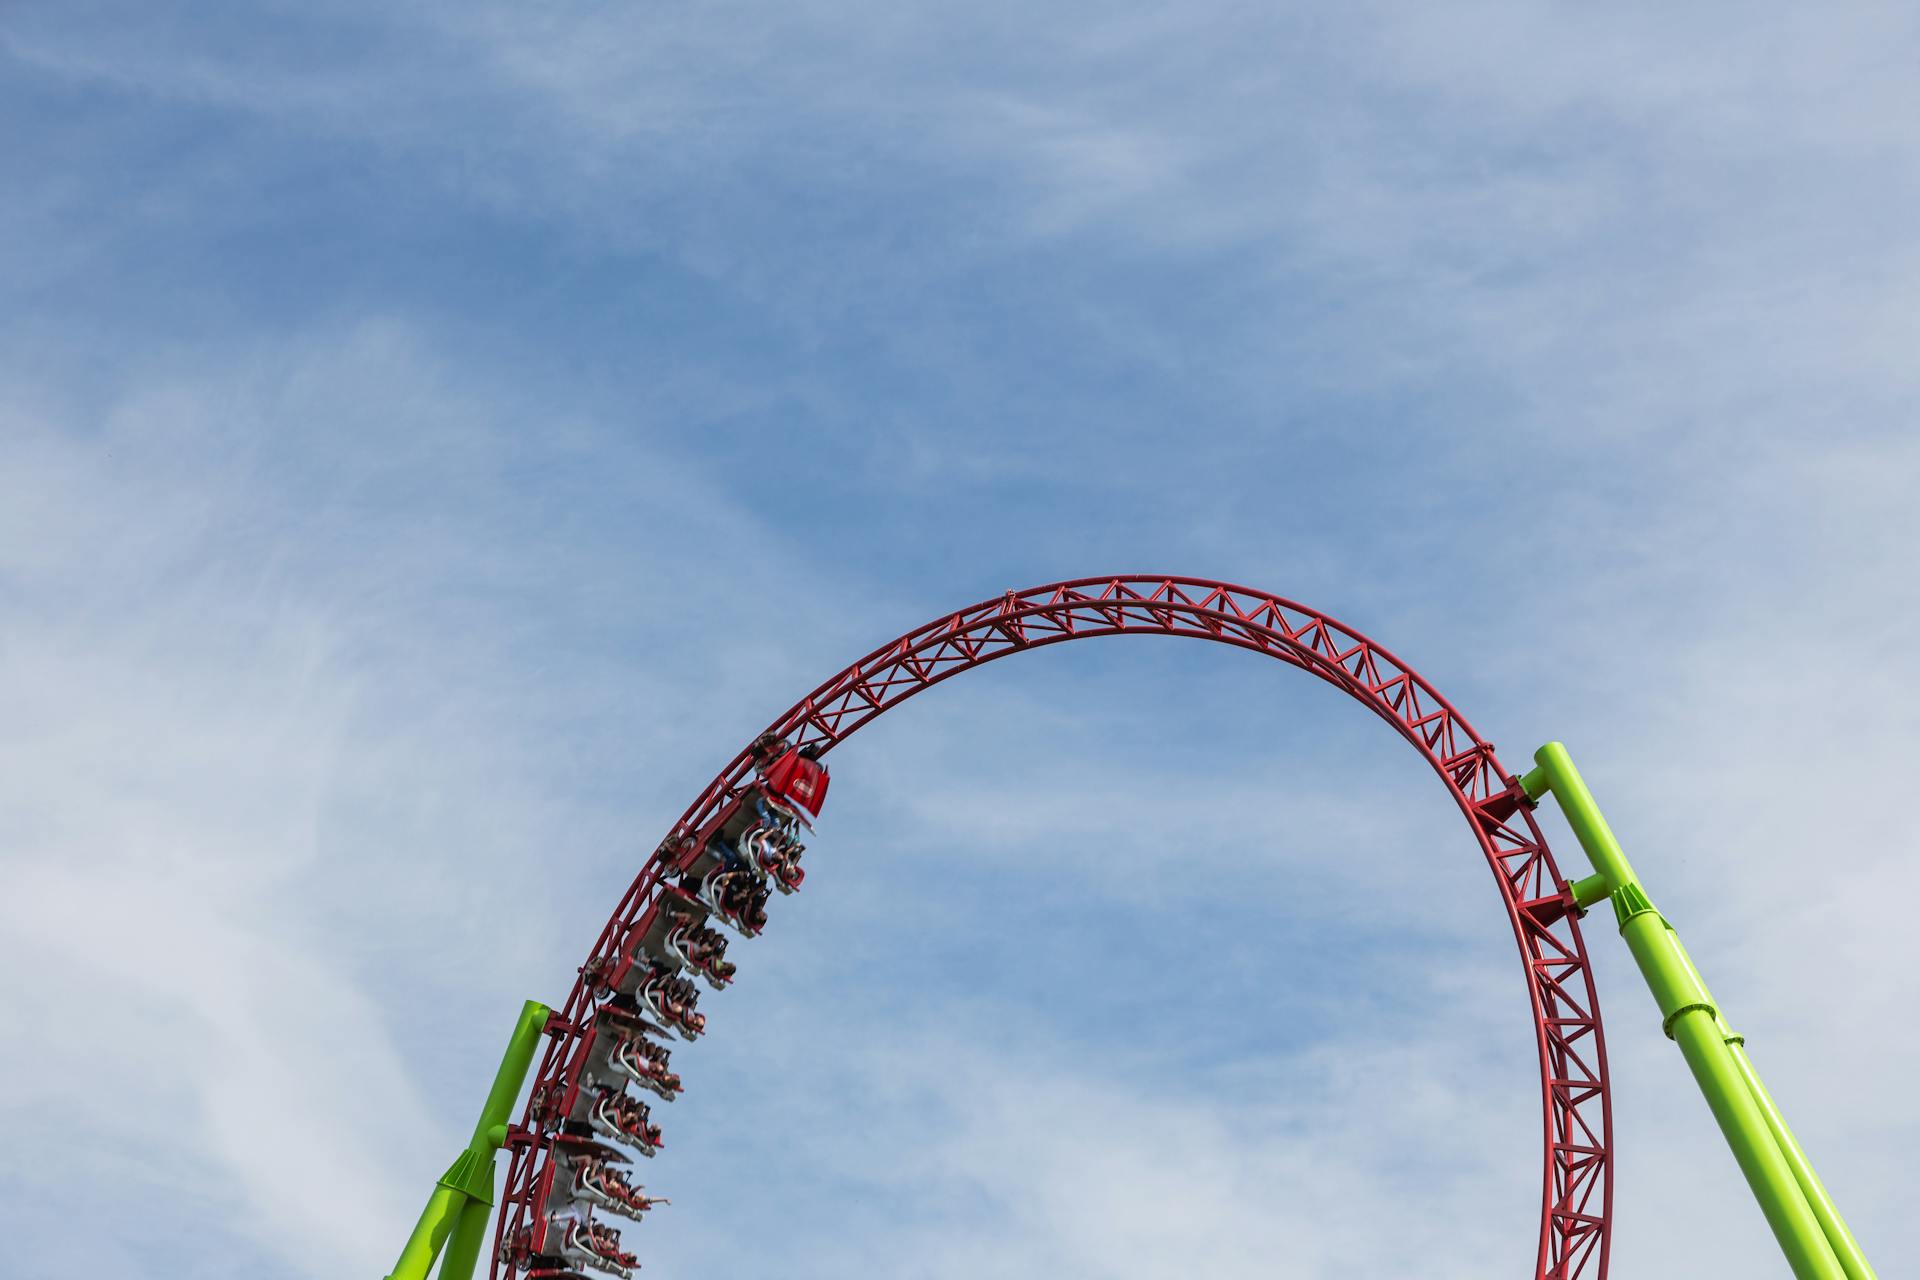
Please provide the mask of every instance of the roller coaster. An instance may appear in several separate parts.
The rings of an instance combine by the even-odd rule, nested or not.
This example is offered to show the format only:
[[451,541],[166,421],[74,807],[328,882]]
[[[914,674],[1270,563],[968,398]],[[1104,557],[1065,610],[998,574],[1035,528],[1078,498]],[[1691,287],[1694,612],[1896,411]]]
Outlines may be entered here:
[[[1512,773],[1452,705],[1408,665],[1361,633],[1299,603],[1244,587],[1193,578],[1132,575],[1067,581],[1014,592],[950,613],[877,648],[815,688],[746,745],[688,806],[622,895],[559,1008],[527,1002],[469,1144],[438,1183],[388,1280],[425,1280],[438,1259],[443,1280],[473,1277],[492,1221],[492,1280],[628,1280],[641,1263],[612,1220],[638,1224],[660,1203],[634,1181],[634,1161],[653,1158],[666,1144],[652,1111],[683,1091],[668,1045],[701,1036],[700,990],[722,991],[736,976],[729,943],[761,934],[773,899],[803,886],[802,854],[831,782],[825,758],[837,743],[910,697],[991,660],[1067,641],[1108,636],[1180,636],[1236,646],[1279,660],[1343,690],[1419,752],[1452,798],[1487,866],[1521,958],[1540,1079],[1543,1150],[1534,1280],[1604,1280],[1608,1272],[1615,1181],[1605,1035],[1580,922],[1590,908],[1609,902],[1620,933],[1785,1257],[1798,1280],[1872,1280],[1874,1274],[1671,926],[1652,904],[1564,747],[1548,743],[1525,773]],[[1552,794],[1594,868],[1586,877],[1563,878],[1533,813]],[[508,1153],[504,1190],[494,1213],[497,1152]],[[531,1067],[534,1080],[518,1122],[510,1116]]]

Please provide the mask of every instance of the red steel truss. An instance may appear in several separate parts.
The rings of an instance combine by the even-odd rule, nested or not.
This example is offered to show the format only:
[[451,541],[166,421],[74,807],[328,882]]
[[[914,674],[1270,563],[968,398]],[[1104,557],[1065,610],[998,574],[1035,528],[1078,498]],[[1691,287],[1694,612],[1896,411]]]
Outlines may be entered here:
[[[1131,575],[1075,580],[1005,594],[937,619],[875,650],[822,684],[768,727],[797,744],[815,743],[824,751],[903,700],[968,669],[1023,650],[1088,637],[1140,634],[1193,637],[1255,650],[1308,672],[1349,693],[1421,752],[1451,793],[1488,863],[1522,957],[1540,1065],[1544,1123],[1544,1173],[1535,1280],[1605,1279],[1612,1203],[1611,1122],[1604,1040],[1593,978],[1569,893],[1522,792],[1493,750],[1431,685],[1379,645],[1323,614],[1269,593],[1194,578]],[[628,888],[599,937],[550,1033],[531,1096],[573,1087],[597,1000],[586,976],[612,960],[619,939],[649,912],[688,856],[675,837],[699,835],[751,778],[751,759],[744,748],[692,803]],[[509,1137],[511,1159],[495,1237],[494,1277],[509,1273],[498,1248],[532,1221],[551,1185],[553,1126],[530,1106]]]

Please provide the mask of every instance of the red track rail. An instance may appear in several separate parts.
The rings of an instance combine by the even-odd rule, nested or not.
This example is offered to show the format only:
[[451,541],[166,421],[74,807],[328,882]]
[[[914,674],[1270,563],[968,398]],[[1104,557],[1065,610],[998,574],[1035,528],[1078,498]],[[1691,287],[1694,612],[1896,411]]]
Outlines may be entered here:
[[[797,744],[816,743],[824,751],[898,703],[961,672],[1013,653],[1071,640],[1110,635],[1175,635],[1230,644],[1275,657],[1341,688],[1391,725],[1427,759],[1458,805],[1491,869],[1523,961],[1541,1074],[1545,1156],[1535,1280],[1605,1280],[1612,1201],[1611,1120],[1602,1025],[1586,950],[1561,877],[1524,796],[1493,750],[1429,684],[1386,650],[1323,614],[1276,596],[1217,582],[1175,577],[1123,576],[1070,581],[1012,593],[947,615],[882,646],[825,682],[768,727]],[[547,1186],[552,1135],[530,1110],[509,1138],[512,1154],[496,1232],[493,1276],[506,1276],[497,1245],[524,1226]],[[581,1065],[578,1049],[596,1006],[589,982],[580,978],[556,1019],[535,1080],[534,1097],[556,1082],[568,1086]],[[602,931],[582,970],[609,957],[618,939],[649,909],[679,865],[659,851],[641,869]],[[699,833],[751,778],[751,761],[744,748],[687,809],[659,848],[670,850],[674,837]]]

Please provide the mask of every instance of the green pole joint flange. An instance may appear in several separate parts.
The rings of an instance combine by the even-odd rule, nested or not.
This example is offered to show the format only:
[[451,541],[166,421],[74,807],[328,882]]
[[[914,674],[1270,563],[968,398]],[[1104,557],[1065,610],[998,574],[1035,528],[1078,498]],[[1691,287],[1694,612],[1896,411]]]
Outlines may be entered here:
[[1665,1017],[1662,1023],[1663,1034],[1670,1040],[1676,1039],[1672,1028],[1675,1022],[1684,1015],[1694,1012],[1704,1012],[1718,1020],[1718,1009],[1710,1002],[1694,1002],[1679,1007]]
[[436,1185],[464,1194],[471,1200],[490,1207],[494,1204],[493,1151],[481,1152],[470,1149],[463,1150]]
[[493,1154],[504,1145],[508,1132],[508,1125],[501,1123],[490,1126],[480,1138],[480,1144],[462,1151],[437,1185],[462,1193],[478,1203],[490,1207],[494,1204]]
[[1630,882],[1615,889],[1609,894],[1619,928],[1624,931],[1630,921],[1640,915],[1655,911],[1643,890],[1637,883]]

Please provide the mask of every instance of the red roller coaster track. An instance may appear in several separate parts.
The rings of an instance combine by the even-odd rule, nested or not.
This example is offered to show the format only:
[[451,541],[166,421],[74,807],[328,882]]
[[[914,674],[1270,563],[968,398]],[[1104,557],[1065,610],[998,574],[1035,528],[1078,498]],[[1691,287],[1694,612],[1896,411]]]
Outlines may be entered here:
[[[1535,1280],[1605,1279],[1612,1197],[1611,1122],[1603,1032],[1591,971],[1569,894],[1516,780],[1452,706],[1415,672],[1372,641],[1314,610],[1266,593],[1206,580],[1130,575],[1074,580],[1007,594],[939,618],[875,650],[829,679],[768,727],[796,744],[816,744],[823,752],[891,707],[963,671],[1014,653],[1070,640],[1111,635],[1173,635],[1213,641],[1257,651],[1309,672],[1353,696],[1422,753],[1459,806],[1490,868],[1522,957],[1540,1066],[1544,1122],[1544,1173]],[[693,852],[752,776],[752,758],[744,748],[698,796],[633,881],[596,941],[563,1008],[552,1020],[527,1112],[508,1137],[511,1160],[495,1236],[493,1276],[509,1274],[499,1245],[518,1238],[540,1212],[552,1183],[554,1127],[536,1100],[577,1086],[599,999],[588,976],[613,960],[619,942],[651,915],[667,885]]]

